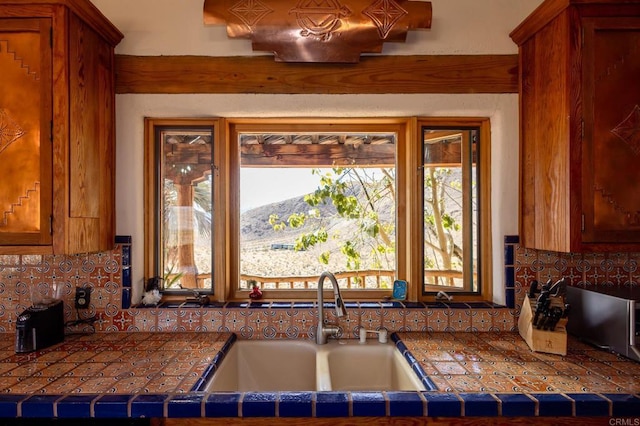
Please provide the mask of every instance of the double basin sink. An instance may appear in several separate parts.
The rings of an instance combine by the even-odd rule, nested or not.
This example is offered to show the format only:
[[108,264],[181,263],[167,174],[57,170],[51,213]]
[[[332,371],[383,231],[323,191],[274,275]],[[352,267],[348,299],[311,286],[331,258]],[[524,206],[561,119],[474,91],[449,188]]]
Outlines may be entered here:
[[433,385],[418,366],[420,377],[394,344],[368,340],[364,345],[357,340],[330,340],[327,344],[318,345],[311,341],[297,340],[239,340],[234,343],[204,390],[209,392],[224,391],[254,392],[287,391],[331,391],[434,390]]

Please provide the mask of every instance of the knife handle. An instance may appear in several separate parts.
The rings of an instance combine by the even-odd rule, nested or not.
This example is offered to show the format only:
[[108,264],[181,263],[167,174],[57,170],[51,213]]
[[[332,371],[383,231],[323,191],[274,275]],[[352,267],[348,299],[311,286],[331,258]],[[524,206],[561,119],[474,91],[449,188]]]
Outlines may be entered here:
[[531,283],[528,296],[530,297],[528,298],[534,298],[536,293],[537,293],[538,283],[538,281],[537,280],[533,280]]

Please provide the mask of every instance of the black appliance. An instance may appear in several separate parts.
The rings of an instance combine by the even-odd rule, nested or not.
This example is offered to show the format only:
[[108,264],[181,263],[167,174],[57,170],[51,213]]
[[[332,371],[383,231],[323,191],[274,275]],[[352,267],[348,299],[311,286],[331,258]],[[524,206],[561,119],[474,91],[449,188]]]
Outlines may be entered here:
[[55,300],[47,304],[40,304],[29,307],[18,316],[16,324],[16,330],[15,353],[21,353],[30,352],[42,349],[61,342],[64,340],[64,312],[62,300]]
[[601,287],[590,289],[571,287],[567,289],[566,301],[571,304],[571,309],[567,329],[569,333],[597,346],[620,354],[640,362],[640,288],[634,287],[613,288]]

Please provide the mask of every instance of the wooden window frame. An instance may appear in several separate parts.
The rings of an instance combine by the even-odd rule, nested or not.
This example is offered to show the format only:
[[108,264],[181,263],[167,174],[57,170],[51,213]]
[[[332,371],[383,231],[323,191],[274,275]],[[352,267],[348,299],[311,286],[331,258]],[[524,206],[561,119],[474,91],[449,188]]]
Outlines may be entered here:
[[[399,196],[396,208],[396,277],[409,283],[407,301],[433,301],[433,295],[422,293],[424,276],[422,259],[423,241],[412,237],[421,234],[423,213],[421,168],[422,148],[422,127],[478,127],[480,134],[480,196],[482,204],[480,214],[480,293],[472,295],[462,294],[456,296],[456,301],[492,301],[491,200],[490,122],[488,118],[476,117],[439,117],[435,118],[417,117],[385,117],[381,118],[214,118],[195,118],[185,119],[145,118],[145,279],[154,276],[156,267],[153,253],[155,221],[159,218],[154,203],[151,183],[155,172],[154,126],[181,126],[211,124],[214,130],[214,241],[215,245],[213,279],[214,294],[212,299],[221,302],[232,300],[249,300],[248,290],[236,289],[239,278],[239,192],[232,189],[239,188],[239,157],[238,134],[250,128],[253,132],[259,125],[263,132],[288,132],[318,130],[334,132],[361,132],[364,125],[368,127],[379,126],[381,132],[396,132],[398,139],[396,146],[396,185]],[[313,300],[316,296],[315,290],[264,290],[264,300]],[[343,298],[349,300],[378,300],[391,295],[391,290],[348,290],[343,292]]]

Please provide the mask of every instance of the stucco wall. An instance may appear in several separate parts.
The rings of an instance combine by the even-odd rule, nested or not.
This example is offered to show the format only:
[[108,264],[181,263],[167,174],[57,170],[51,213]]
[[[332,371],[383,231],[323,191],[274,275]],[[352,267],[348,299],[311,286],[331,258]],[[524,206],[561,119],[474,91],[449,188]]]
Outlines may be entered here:
[[[518,118],[517,95],[208,95],[118,95],[116,100],[117,172],[117,233],[133,237],[133,265],[143,265],[143,117],[218,116],[232,117],[337,116],[474,116],[489,117],[492,124],[492,199],[494,302],[504,303],[503,235],[517,234]],[[116,53],[134,55],[174,55],[247,56],[253,54],[249,40],[228,40],[224,27],[205,27],[202,18],[203,0],[91,0],[124,33],[125,37],[116,49]],[[432,0],[433,18],[431,30],[412,31],[404,44],[386,44],[382,53],[389,55],[459,54],[516,54],[517,48],[508,35],[524,18],[540,4],[542,0]],[[138,300],[141,291],[142,267],[133,270],[134,301]]]

